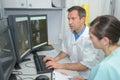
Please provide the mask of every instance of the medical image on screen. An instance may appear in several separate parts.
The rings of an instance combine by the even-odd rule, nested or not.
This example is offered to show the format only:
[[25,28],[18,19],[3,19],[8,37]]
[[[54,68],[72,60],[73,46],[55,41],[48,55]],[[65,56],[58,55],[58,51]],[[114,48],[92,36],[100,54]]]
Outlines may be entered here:
[[19,47],[18,51],[19,49],[19,54],[20,56],[25,53],[29,48],[30,50],[30,41],[29,36],[30,34],[28,30],[29,30],[28,27],[29,29],[28,24],[28,19],[25,17],[19,17],[21,18],[17,18],[16,21],[16,25],[15,29],[18,43],[18,49]]
[[32,37],[32,45],[35,46],[39,45],[43,43],[47,42],[47,27],[46,16],[37,16],[35,17],[31,17],[31,21],[30,19],[31,23]]

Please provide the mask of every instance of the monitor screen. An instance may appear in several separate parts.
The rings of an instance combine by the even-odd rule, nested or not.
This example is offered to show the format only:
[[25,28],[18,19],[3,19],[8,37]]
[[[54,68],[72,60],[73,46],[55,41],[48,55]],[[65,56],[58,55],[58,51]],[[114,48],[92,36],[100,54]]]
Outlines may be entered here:
[[30,18],[31,34],[32,42],[32,49],[35,50],[39,50],[41,46],[47,45],[48,43],[47,29],[47,15],[31,15]]
[[15,51],[16,51],[17,61],[20,62],[30,53],[31,49],[30,35],[29,22],[29,17],[26,15],[10,15],[9,17],[8,15],[9,25],[10,27],[12,32],[12,36],[14,41]]
[[9,80],[9,78],[14,67],[16,61],[15,52],[13,46],[13,44],[10,31],[8,28],[5,28],[1,30],[1,22],[0,24],[0,80]]

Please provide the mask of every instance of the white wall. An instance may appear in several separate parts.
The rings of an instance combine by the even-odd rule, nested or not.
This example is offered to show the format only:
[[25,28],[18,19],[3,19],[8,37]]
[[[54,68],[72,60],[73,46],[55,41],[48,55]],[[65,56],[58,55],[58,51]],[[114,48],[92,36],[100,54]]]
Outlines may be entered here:
[[114,16],[118,18],[120,21],[120,0],[114,0],[115,2],[114,6],[115,4],[114,11]]
[[69,27],[68,24],[67,15],[68,13],[67,14],[67,9],[74,5],[78,5],[81,6],[83,4],[88,4],[90,8],[89,9],[89,23],[95,18],[98,16],[106,14],[111,14],[111,8],[110,1],[112,0],[66,0],[66,8],[63,10],[62,15],[62,22],[61,31],[60,32],[62,33],[59,34],[59,38],[62,40],[64,36],[64,34]]

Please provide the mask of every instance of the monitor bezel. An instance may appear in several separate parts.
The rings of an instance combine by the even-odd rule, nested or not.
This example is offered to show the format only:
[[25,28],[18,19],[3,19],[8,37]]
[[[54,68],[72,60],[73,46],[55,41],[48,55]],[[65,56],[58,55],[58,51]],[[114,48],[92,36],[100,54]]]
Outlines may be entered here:
[[[17,35],[15,34],[16,32],[15,32],[16,22],[15,20],[17,17],[27,17],[27,22],[28,22],[27,26],[28,25],[27,29],[28,28],[29,34],[30,34],[30,27],[29,27],[29,16],[28,15],[8,15],[8,24],[9,25],[12,32],[12,37],[14,42],[14,47],[16,52],[17,61],[16,64],[18,64],[21,63],[22,61],[24,61],[25,58],[31,53],[31,40],[30,40],[30,35],[29,35],[29,41],[30,43],[29,44],[30,44],[29,46],[30,48],[26,51],[20,56],[20,54],[18,49],[20,49],[18,48],[18,42],[17,42],[18,40],[17,39],[18,39]],[[16,40],[17,40],[17,41]]]
[[[45,46],[48,45],[48,19],[47,14],[41,14],[37,15],[29,15],[30,25],[31,30],[30,28],[31,32],[31,45],[33,53],[35,51],[40,51],[40,48]],[[46,18],[46,27],[45,25],[46,29],[46,37],[47,41],[43,43],[33,46],[32,41],[32,32],[31,21],[31,17],[42,17],[40,16],[45,16]]]
[[[0,76],[2,80],[9,80],[11,74],[14,68],[16,61],[15,51],[13,43],[13,41],[10,29],[7,27],[1,30],[0,31],[1,33],[6,31],[8,33],[9,39],[11,46],[10,50],[11,49],[12,50],[11,54],[13,57],[13,59],[10,66],[8,66],[8,71],[7,69],[6,73],[4,73],[2,67],[0,66]],[[5,62],[3,61],[1,61],[0,65],[1,63],[2,65],[2,62]],[[2,60],[4,59],[0,59]],[[8,57],[7,56],[7,58],[8,58]]]

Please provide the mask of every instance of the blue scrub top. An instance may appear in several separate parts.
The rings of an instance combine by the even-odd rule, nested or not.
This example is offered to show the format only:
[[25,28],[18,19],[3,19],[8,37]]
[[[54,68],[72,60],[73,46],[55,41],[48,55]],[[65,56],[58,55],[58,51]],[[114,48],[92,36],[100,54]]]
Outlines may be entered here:
[[99,64],[92,68],[90,75],[90,76],[89,80],[120,80],[120,47],[119,47],[116,49],[108,56]]

